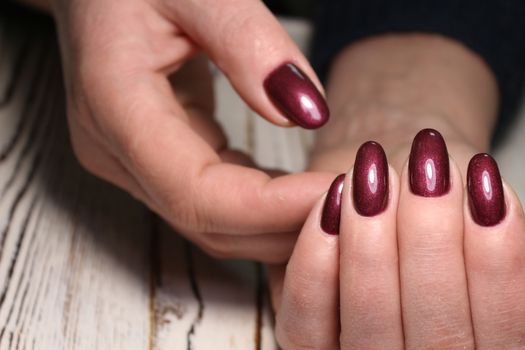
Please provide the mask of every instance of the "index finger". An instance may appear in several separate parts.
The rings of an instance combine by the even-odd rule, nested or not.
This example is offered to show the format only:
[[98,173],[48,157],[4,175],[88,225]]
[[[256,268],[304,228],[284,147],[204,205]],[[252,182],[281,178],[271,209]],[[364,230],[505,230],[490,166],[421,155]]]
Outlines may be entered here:
[[327,195],[316,204],[304,225],[291,258],[287,266],[283,289],[279,307],[276,318],[276,336],[281,346],[285,349],[339,349],[339,270],[339,250],[338,219],[340,212],[341,193],[345,175],[340,175],[334,181]]
[[186,232],[217,232],[237,234],[255,234],[271,232],[289,232],[300,228],[313,204],[332,179],[334,175],[319,173],[304,173],[273,178],[259,170],[222,162],[214,150],[190,128],[186,114],[176,101],[166,78],[160,74],[142,71],[112,79],[105,74],[104,84],[97,87],[98,103],[95,113],[123,162],[149,196],[176,228]]

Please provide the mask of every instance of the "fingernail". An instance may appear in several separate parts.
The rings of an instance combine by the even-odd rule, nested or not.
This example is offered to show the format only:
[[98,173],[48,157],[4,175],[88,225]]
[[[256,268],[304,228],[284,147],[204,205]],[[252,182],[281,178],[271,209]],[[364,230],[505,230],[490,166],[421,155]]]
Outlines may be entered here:
[[412,192],[417,195],[425,197],[436,197],[444,195],[449,191],[450,183],[448,151],[444,139],[438,131],[431,129],[423,129],[414,138],[409,159],[409,179]]
[[331,185],[326,197],[322,213],[321,222],[321,227],[323,231],[329,234],[335,235],[339,234],[340,219],[341,209],[341,200],[345,176],[345,174],[341,174],[335,178]]
[[482,226],[493,226],[499,223],[505,217],[505,205],[502,181],[496,161],[490,155],[481,153],[474,156],[469,163],[467,175],[467,184],[469,199],[469,205],[472,216],[475,222]]
[[283,114],[287,118],[305,129],[315,129],[320,127],[328,121],[329,117],[329,110],[324,98],[309,78],[298,67],[291,63],[285,63],[277,68],[267,76],[264,82],[264,87],[270,99]]
[[354,206],[356,210],[360,215],[369,217],[374,216],[384,211],[386,207],[388,199],[388,165],[385,153],[381,145],[372,141],[363,144],[358,150],[354,166],[353,177],[353,186],[352,186]]

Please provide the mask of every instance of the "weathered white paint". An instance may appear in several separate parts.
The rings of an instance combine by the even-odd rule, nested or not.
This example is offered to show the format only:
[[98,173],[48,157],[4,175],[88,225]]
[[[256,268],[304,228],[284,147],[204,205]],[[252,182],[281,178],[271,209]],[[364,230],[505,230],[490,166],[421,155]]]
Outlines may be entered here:
[[[65,128],[64,105],[55,44],[47,22],[31,17],[16,22],[0,15],[0,349],[254,349],[271,350],[277,348],[273,336],[272,316],[262,274],[262,267],[254,263],[217,261],[206,256],[171,230],[144,207],[120,191],[94,178],[82,170],[73,158]],[[259,164],[291,171],[304,169],[312,134],[298,129],[279,129],[258,117],[246,107],[223,76],[216,73],[217,118],[223,125],[232,147],[251,153]],[[525,117],[498,154],[504,173],[524,195],[523,173],[525,165],[518,151],[524,147]],[[304,49],[310,29],[301,22],[287,21],[285,26]]]
[[[15,22],[0,13],[0,349],[251,349],[272,350],[277,348],[273,335],[273,317],[269,303],[262,266],[253,262],[213,260],[172,231],[146,208],[126,194],[86,173],[75,161],[68,141],[57,49],[49,22],[39,17],[22,15]],[[281,130],[257,117],[238,97],[224,77],[216,72],[217,118],[223,125],[233,147],[246,151],[265,166],[296,170],[304,167],[306,155],[299,129]],[[290,28],[308,35],[300,22],[291,21]]]

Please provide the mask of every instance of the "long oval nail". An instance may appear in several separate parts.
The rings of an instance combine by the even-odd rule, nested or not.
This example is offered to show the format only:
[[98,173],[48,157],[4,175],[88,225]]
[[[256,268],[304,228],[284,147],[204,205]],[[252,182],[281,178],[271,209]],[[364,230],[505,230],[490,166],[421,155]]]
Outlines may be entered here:
[[494,226],[503,220],[506,211],[502,181],[496,161],[489,155],[485,153],[481,153],[474,156],[469,163],[467,174],[467,185],[470,211],[475,222],[482,226]]
[[409,159],[409,177],[411,190],[414,194],[425,197],[436,197],[444,195],[449,191],[450,185],[449,156],[444,139],[438,131],[431,129],[423,129],[414,138]]
[[264,87],[269,97],[276,106],[286,117],[305,129],[315,129],[320,127],[328,121],[329,117],[329,110],[326,102],[324,98],[306,74],[300,70],[297,66],[291,63],[284,63],[269,74],[264,82]]
[[388,162],[384,151],[380,144],[370,141],[363,144],[358,150],[354,166],[353,177],[353,184],[352,188],[354,205],[355,209],[360,215],[369,217],[377,215],[385,210],[388,200],[389,185],[388,176]]
[[335,178],[330,187],[327,194],[324,205],[321,218],[321,227],[324,232],[335,235],[339,234],[340,219],[341,211],[341,200],[345,176],[345,174],[341,174]]

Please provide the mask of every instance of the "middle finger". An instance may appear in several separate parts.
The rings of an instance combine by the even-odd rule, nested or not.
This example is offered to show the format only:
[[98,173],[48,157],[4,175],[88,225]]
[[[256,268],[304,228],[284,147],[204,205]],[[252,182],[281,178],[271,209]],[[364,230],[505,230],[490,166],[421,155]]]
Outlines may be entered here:
[[405,167],[401,180],[401,188],[397,218],[400,268],[401,296],[406,349],[473,349],[474,345],[463,253],[463,187],[459,171],[453,163],[449,167],[449,158],[445,143],[440,134],[436,130],[427,129],[422,131],[415,137],[411,152],[408,169]]
[[389,177],[389,169],[385,154],[381,146],[373,142],[367,142],[358,150],[352,176],[351,185],[345,187],[341,216],[340,255],[341,349],[403,349],[403,335],[400,305],[397,244],[396,239],[396,212],[399,188],[397,174],[391,169]]

